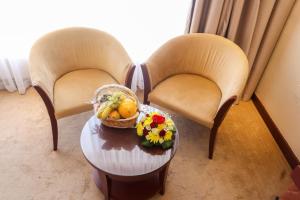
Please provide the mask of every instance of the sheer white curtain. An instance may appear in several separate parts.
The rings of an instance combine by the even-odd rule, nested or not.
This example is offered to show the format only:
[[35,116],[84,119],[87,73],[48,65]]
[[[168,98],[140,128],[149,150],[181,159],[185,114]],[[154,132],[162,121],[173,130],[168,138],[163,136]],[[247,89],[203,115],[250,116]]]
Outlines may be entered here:
[[[184,31],[191,1],[173,0],[109,0],[88,0],[84,1],[62,0],[53,0],[49,1],[35,0],[28,0],[24,1],[14,0],[0,2],[1,9],[0,16],[0,89],[5,88],[10,91],[18,90],[20,94],[25,92],[25,88],[30,85],[27,60],[30,48],[37,39],[46,33],[57,29],[74,26],[79,26],[96,28],[107,32],[115,36],[124,46],[133,60],[138,64],[146,60],[151,53],[166,41],[173,37],[184,33]],[[139,67],[135,73],[133,88],[138,84],[142,87],[142,77]]]
[[13,92],[17,90],[20,94],[24,94],[27,87],[31,85],[30,77],[28,71],[27,60],[24,58],[11,58],[7,57],[5,58],[1,58],[0,61],[0,89],[6,89],[11,92]]

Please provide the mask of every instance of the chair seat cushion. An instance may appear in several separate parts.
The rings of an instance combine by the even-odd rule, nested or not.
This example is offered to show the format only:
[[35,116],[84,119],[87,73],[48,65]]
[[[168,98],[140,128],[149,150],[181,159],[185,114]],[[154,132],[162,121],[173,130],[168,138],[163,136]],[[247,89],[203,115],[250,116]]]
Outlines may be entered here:
[[115,79],[107,73],[103,71],[96,69],[84,69],[82,70],[78,70],[70,72],[64,75],[55,82],[54,91],[54,104],[55,114],[57,119],[67,116],[83,112],[92,109],[92,105],[89,103],[93,97],[96,89],[104,84],[108,84],[117,83]]
[[198,75],[186,74],[181,74],[170,77],[165,80],[161,82],[153,89],[149,95],[150,102],[174,111],[203,125],[210,128],[212,127],[214,119],[220,103],[221,97],[221,92],[217,85],[212,81],[204,77]]

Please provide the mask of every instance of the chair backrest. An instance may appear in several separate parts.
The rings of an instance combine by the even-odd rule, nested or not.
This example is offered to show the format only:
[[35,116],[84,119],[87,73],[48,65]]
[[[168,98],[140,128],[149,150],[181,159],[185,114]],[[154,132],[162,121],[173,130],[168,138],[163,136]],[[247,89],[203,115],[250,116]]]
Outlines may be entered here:
[[209,34],[196,33],[194,34],[189,34],[177,37],[170,40],[161,47],[150,57],[146,63],[148,69],[152,87],[155,87],[158,83],[171,76],[184,73],[201,75],[215,82],[222,92],[222,97],[221,104],[229,98],[235,95],[239,96],[244,88],[248,75],[248,61],[243,51],[235,44],[229,40],[220,36]]
[[[32,47],[29,60],[30,64],[30,71],[33,83],[35,82],[42,82],[41,77],[47,80],[45,84],[49,85],[66,73],[79,69],[90,68],[97,68],[106,72],[113,76],[119,83],[124,83],[127,72],[132,62],[122,45],[112,36],[97,29],[73,27],[75,28],[68,28],[55,31],[47,34],[38,40]],[[49,86],[48,93],[51,93],[51,87]]]

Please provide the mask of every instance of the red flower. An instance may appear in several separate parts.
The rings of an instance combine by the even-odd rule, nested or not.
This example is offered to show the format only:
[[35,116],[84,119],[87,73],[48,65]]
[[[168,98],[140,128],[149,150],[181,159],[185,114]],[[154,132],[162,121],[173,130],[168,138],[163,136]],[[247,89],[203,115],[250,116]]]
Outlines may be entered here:
[[166,131],[165,130],[161,130],[159,134],[160,137],[164,137],[166,133]]
[[153,115],[152,118],[153,122],[157,124],[161,124],[165,122],[165,117],[164,117],[160,115]]
[[143,130],[143,135],[146,136],[147,136],[149,132],[145,127]]
[[157,126],[158,125],[154,122],[153,121],[150,125],[151,128],[156,128]]

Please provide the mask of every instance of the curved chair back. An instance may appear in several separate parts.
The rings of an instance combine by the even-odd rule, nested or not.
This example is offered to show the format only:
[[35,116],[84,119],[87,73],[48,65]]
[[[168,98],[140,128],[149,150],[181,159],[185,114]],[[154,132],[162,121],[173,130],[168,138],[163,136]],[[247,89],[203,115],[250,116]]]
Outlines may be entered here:
[[240,96],[245,85],[248,75],[248,61],[243,51],[235,44],[229,40],[220,36],[209,34],[196,33],[194,34],[189,34],[177,37],[170,40],[161,47],[150,57],[146,63],[147,69],[150,77],[151,87],[152,89],[160,82],[171,76],[179,74],[197,74],[205,77],[215,82],[222,92],[222,97],[220,106],[229,98],[233,96]]
[[104,32],[95,29],[87,28],[67,28],[49,33],[38,40],[32,47],[30,55],[30,69],[33,85],[40,85],[48,94],[52,98],[52,90],[55,80],[67,73],[74,70],[88,68],[95,68],[100,69],[108,73],[121,84],[124,84],[126,74],[132,63],[132,62],[122,45],[112,36]]

